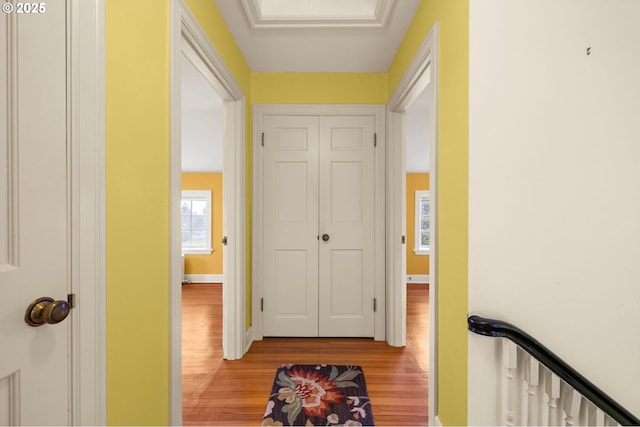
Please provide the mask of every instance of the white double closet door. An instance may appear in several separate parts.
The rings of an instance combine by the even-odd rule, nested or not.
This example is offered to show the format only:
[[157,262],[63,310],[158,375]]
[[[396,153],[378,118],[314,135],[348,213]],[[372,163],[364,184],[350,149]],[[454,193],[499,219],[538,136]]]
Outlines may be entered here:
[[375,116],[264,116],[263,189],[263,335],[313,337],[324,336],[374,337],[374,257],[375,149],[374,144]]

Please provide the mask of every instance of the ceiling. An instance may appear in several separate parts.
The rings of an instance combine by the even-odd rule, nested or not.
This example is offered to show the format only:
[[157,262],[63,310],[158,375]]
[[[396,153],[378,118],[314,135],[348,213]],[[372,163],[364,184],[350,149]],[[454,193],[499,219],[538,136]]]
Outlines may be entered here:
[[252,72],[387,72],[390,65],[421,0],[216,0],[217,5],[246,60]]
[[[215,0],[252,72],[386,72],[421,0]],[[182,171],[187,172],[222,172],[222,101],[213,88],[185,57],[182,58]],[[424,172],[429,170],[428,131],[425,125],[429,108],[428,97],[422,95],[407,109],[407,172]]]

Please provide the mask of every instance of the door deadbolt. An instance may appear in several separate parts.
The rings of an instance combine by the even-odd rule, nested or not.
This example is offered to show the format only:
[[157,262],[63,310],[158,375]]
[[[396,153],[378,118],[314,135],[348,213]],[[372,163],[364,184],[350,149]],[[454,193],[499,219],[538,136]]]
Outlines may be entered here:
[[68,302],[63,300],[55,300],[49,297],[35,299],[28,307],[25,314],[25,322],[30,326],[35,327],[40,326],[46,323],[51,324],[55,324],[64,320],[68,315],[71,308]]
[[327,234],[323,234],[322,236],[322,240],[326,242],[330,239],[330,236]]

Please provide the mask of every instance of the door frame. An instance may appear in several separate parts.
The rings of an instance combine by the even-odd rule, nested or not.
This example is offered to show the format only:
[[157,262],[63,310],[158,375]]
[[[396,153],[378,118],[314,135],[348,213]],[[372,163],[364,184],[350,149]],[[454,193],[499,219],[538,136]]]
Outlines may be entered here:
[[171,128],[170,161],[171,208],[170,217],[170,377],[170,422],[174,425],[182,425],[182,380],[181,303],[182,264],[181,249],[181,215],[180,211],[181,187],[181,58],[183,53],[201,73],[223,100],[223,125],[224,189],[223,193],[224,227],[228,243],[224,252],[223,311],[223,358],[229,360],[241,359],[245,352],[245,314],[246,310],[245,283],[246,262],[245,247],[245,94],[200,26],[182,0],[171,0]]
[[71,314],[71,424],[76,425],[106,425],[106,242],[105,207],[106,203],[105,176],[105,106],[105,0],[69,0],[68,19],[68,66],[70,77],[68,81],[69,117],[68,123],[70,188],[71,266],[71,291],[77,294],[77,305]]
[[438,22],[436,21],[408,67],[389,100],[387,108],[388,139],[399,143],[389,144],[387,178],[389,199],[387,230],[390,243],[387,261],[388,283],[392,284],[389,288],[389,332],[391,345],[402,346],[406,345],[406,249],[400,237],[406,234],[405,113],[409,105],[416,99],[429,83],[431,106],[430,113],[430,137],[432,142],[430,148],[431,167],[430,176],[431,230],[431,249],[429,263],[429,380],[429,425],[437,425],[437,377],[438,361],[437,357],[438,271],[438,49]]
[[252,251],[252,310],[251,341],[263,339],[262,320],[260,306],[263,289],[262,279],[263,263],[262,255],[263,215],[263,190],[262,186],[263,166],[263,151],[261,146],[264,117],[270,115],[282,115],[301,116],[305,115],[322,116],[360,115],[375,116],[375,132],[377,136],[377,152],[375,158],[375,262],[375,273],[374,294],[377,301],[377,309],[374,315],[374,339],[383,342],[386,338],[386,325],[385,244],[385,224],[386,220],[385,205],[385,160],[386,154],[385,105],[366,105],[362,104],[350,105],[282,104],[255,104],[253,108],[253,148]]

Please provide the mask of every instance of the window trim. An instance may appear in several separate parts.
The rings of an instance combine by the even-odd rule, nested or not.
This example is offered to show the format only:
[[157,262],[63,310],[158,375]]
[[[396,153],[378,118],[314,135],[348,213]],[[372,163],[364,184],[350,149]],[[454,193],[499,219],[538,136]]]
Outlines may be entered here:
[[421,220],[421,216],[420,205],[423,199],[426,199],[430,205],[430,192],[427,190],[415,190],[415,201],[414,210],[415,214],[414,219],[414,250],[413,250],[416,255],[428,255],[430,252],[430,246],[426,248],[421,247],[420,243],[421,239],[421,230],[420,226]]
[[212,242],[212,190],[182,190],[181,199],[181,207],[183,200],[205,200],[207,204],[207,220],[206,222],[207,240],[205,248],[186,248],[181,246],[181,251],[183,255],[187,254],[191,255],[198,254],[210,255],[213,251],[211,242]]

